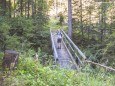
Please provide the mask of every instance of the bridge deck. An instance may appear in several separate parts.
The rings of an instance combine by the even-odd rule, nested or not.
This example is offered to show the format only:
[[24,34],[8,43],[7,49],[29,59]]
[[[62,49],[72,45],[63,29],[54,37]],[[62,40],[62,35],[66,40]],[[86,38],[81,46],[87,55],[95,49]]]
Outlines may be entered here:
[[73,69],[75,69],[75,67],[73,63],[70,58],[70,56],[67,51],[65,46],[64,45],[63,41],[61,44],[61,49],[56,48],[58,47],[57,41],[57,37],[56,32],[52,32],[54,42],[58,56],[58,60],[57,63],[59,64],[60,68]]

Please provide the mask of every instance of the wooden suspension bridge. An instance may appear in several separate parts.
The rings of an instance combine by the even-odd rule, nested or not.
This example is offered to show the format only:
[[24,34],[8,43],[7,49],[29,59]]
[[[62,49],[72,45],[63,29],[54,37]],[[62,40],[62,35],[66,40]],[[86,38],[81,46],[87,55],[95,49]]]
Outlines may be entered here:
[[86,64],[84,63],[88,63],[92,64],[97,65],[106,69],[113,71],[115,71],[115,69],[110,67],[108,67],[104,65],[97,63],[87,60],[86,56],[85,55],[74,43],[62,29],[61,30],[62,36],[63,36],[62,38],[61,49],[56,48],[58,47],[57,40],[56,30],[52,30],[50,29],[51,38],[52,48],[54,59],[56,64],[58,64],[60,68],[71,69],[76,70],[80,70],[80,66]]

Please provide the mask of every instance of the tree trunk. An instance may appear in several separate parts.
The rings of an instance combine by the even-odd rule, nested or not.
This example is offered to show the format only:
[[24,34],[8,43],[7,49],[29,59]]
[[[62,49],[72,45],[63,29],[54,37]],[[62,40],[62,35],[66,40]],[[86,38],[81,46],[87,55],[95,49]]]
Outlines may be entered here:
[[68,0],[68,35],[71,39],[72,37],[72,11],[71,0]]
[[20,15],[23,16],[23,0],[21,0],[20,3]]
[[80,0],[80,25],[82,36],[82,38],[84,34],[83,31],[83,24],[82,21],[83,23],[82,16],[83,18],[82,13],[82,0]]
[[104,39],[104,35],[106,34],[106,14],[107,8],[107,4],[106,4],[102,2],[101,7],[101,41],[102,43]]
[[11,19],[11,0],[9,0],[9,16]]
[[27,17],[27,12],[26,14],[27,10],[26,7],[26,3],[25,1],[25,17]]
[[6,0],[1,0],[0,3],[0,9],[1,7],[2,11],[0,11],[0,15],[3,16],[5,16],[6,12]]
[[36,0],[35,0],[34,5],[34,13],[35,11],[34,16],[36,13]]
[[15,17],[15,8],[16,10],[15,6],[15,2],[16,4],[15,0],[14,1],[14,19]]
[[30,13],[29,15],[30,5],[30,0],[28,0],[28,19],[30,15]]
[[34,19],[35,11],[35,3],[36,2],[32,1],[32,16]]
[[6,0],[4,0],[3,3],[3,15],[7,14],[6,13]]
[[88,41],[90,39],[90,35],[91,27],[91,8],[90,10],[89,19],[89,23],[88,34]]

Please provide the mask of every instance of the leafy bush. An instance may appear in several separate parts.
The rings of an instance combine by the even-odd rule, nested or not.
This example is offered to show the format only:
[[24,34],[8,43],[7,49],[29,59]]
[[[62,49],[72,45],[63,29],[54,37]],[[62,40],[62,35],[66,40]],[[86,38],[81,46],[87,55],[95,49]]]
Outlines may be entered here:
[[112,75],[108,73],[101,73],[103,72],[96,73],[90,72],[86,72],[86,70],[83,72],[79,72],[71,70],[61,69],[57,67],[58,68],[53,68],[53,70],[51,66],[47,66],[45,67],[41,65],[39,61],[37,62],[34,61],[33,58],[29,57],[28,53],[27,55],[21,55],[20,57],[19,64],[17,70],[13,71],[12,72],[10,76],[5,79],[5,86],[15,86],[13,85],[20,86],[104,86],[102,85],[109,86],[114,86],[114,80],[115,76]]

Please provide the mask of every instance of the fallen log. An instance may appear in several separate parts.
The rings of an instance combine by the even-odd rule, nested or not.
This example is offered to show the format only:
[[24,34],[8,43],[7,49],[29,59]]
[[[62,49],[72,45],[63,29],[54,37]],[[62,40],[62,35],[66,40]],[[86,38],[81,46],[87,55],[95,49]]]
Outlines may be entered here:
[[115,73],[115,69],[111,67],[110,67],[97,63],[87,60],[85,60],[86,63],[90,63],[96,65],[97,65],[104,68],[108,70],[114,71]]

